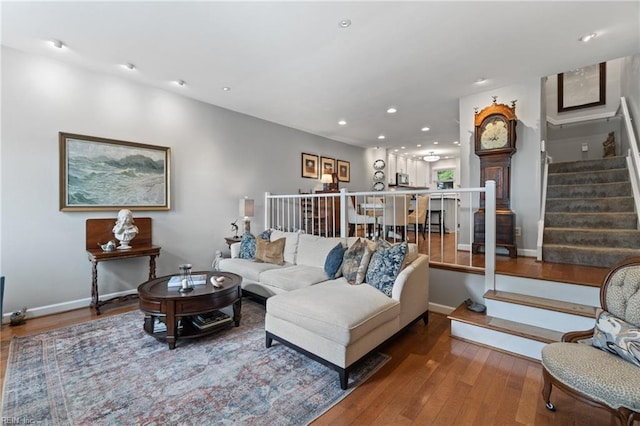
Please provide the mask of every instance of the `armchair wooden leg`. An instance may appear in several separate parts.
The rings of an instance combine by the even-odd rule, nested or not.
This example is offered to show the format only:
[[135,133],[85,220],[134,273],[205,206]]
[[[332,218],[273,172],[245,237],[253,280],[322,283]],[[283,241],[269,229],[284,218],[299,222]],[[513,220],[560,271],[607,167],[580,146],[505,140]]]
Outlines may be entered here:
[[542,396],[545,403],[546,408],[551,411],[556,411],[554,404],[550,402],[550,397],[552,389],[551,377],[547,370],[543,368],[543,379],[544,381],[542,391]]

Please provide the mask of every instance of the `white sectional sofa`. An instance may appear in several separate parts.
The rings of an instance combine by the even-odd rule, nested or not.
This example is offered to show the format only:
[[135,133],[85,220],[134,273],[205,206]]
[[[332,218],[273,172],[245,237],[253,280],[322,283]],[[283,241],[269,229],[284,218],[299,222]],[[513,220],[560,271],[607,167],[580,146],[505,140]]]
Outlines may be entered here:
[[272,231],[270,239],[286,238],[282,265],[256,262],[238,257],[240,250],[239,243],[231,246],[232,257],[220,261],[220,270],[237,273],[243,277],[242,287],[244,292],[267,299],[265,325],[267,348],[276,340],[287,345],[336,370],[339,374],[341,387],[347,389],[349,371],[356,362],[390,338],[419,319],[428,320],[429,285],[428,276],[428,256],[415,253],[415,245],[407,254],[405,265],[396,278],[392,288],[390,297],[378,289],[366,283],[351,286],[345,278],[329,279],[324,269],[327,254],[340,242],[349,247],[358,239],[327,238],[311,235],[277,231]]

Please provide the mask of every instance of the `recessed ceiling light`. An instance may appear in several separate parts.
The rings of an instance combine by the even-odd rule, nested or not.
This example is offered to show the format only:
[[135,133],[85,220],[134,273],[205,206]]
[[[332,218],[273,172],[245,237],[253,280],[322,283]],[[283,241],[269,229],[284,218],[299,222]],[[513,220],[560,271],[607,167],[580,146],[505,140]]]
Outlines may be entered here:
[[420,129],[422,130],[420,131],[426,132],[430,130],[430,128],[428,127],[424,127]]
[[422,146],[421,144],[418,144],[416,145],[418,148]]
[[391,107],[387,109],[387,113],[392,114],[396,113],[397,112],[397,108],[393,107]]
[[126,64],[122,64],[122,67],[129,70],[135,70],[136,68],[134,64],[128,63],[124,63]]
[[402,148],[403,150],[407,148],[405,146],[401,146],[401,150]]
[[580,41],[585,43],[588,42],[597,36],[597,34],[595,33],[590,33],[592,34],[585,35],[579,38],[579,42]]
[[382,134],[378,136],[378,139],[381,140],[385,139],[385,135],[382,135]]
[[459,143],[459,141],[453,141],[453,144],[458,145]]
[[345,120],[339,120],[338,123],[340,126],[345,126],[347,123],[347,121]]
[[221,90],[226,91],[230,91],[231,89],[230,87],[226,86],[221,88],[223,89]]
[[65,45],[62,41],[58,40],[52,40],[51,43],[52,46],[57,48],[60,49],[64,47],[65,47]]
[[350,19],[344,19],[340,21],[339,20],[338,26],[341,28],[347,28],[351,26],[352,22]]
[[394,149],[394,152],[398,152],[400,150],[398,149]]
[[438,141],[434,141],[433,143],[434,145],[438,145],[439,142]]
[[175,83],[179,86],[185,86],[186,82],[183,80],[177,80]]
[[483,84],[487,82],[487,79],[483,77],[479,77],[481,78],[476,79],[474,83],[474,84],[478,84],[479,85]]

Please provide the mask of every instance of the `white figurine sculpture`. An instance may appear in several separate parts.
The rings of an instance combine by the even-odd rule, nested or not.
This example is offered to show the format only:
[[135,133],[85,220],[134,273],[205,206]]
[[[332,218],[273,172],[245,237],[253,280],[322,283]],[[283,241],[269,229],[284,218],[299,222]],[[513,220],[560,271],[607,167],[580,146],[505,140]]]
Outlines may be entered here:
[[127,209],[123,209],[119,211],[117,220],[112,231],[117,240],[120,241],[120,245],[116,248],[119,250],[130,249],[129,242],[136,236],[139,231],[137,226],[133,225],[134,222],[131,211]]

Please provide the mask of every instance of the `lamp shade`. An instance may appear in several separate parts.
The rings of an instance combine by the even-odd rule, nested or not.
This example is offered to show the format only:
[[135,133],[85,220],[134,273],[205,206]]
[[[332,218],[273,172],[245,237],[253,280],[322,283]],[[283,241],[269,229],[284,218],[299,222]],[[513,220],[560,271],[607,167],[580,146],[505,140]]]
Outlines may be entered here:
[[322,174],[321,179],[321,183],[325,184],[332,183],[333,183],[332,175],[330,174]]
[[239,205],[239,215],[243,217],[253,217],[254,215],[254,200],[246,197],[242,199],[241,198]]

